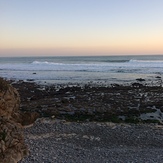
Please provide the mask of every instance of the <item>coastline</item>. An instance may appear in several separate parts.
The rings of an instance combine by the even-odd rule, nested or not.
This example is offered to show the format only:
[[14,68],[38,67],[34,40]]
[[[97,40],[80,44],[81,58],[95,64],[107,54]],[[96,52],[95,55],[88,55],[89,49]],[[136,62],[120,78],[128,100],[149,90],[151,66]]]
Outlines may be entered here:
[[[24,82],[26,81],[10,81],[14,87],[18,90],[21,98],[21,110],[24,112],[35,112],[40,113],[40,116],[33,125],[25,127],[25,138],[30,150],[30,155],[19,162],[22,163],[29,163],[43,162],[47,163],[58,162],[56,163],[64,162],[68,163],[73,162],[80,162],[84,163],[89,162],[127,162],[142,163],[146,162],[155,163],[162,163],[163,157],[162,153],[163,151],[163,143],[162,106],[163,89],[160,85],[153,86],[144,84],[142,81],[137,81],[128,85],[121,85],[117,84],[107,85],[82,84],[72,84],[68,83],[67,85],[62,84],[54,85],[40,85],[33,81]],[[140,115],[149,115],[147,120],[140,119]],[[161,110],[161,114],[159,113],[157,109]],[[124,119],[124,115],[129,118]]]
[[72,83],[52,85],[40,85],[33,81],[29,81],[27,82],[23,81],[11,82],[13,86],[17,89],[20,95],[21,99],[21,110],[24,112],[36,112],[40,114],[40,117],[54,117],[58,119],[64,120],[75,121],[109,121],[119,123],[125,122],[130,123],[144,123],[149,122],[154,123],[158,123],[162,124],[163,120],[163,103],[162,99],[163,95],[163,89],[162,85],[148,85],[141,79],[137,79],[137,81],[133,83],[127,85],[113,84],[107,85],[90,83],[86,84],[76,84]]

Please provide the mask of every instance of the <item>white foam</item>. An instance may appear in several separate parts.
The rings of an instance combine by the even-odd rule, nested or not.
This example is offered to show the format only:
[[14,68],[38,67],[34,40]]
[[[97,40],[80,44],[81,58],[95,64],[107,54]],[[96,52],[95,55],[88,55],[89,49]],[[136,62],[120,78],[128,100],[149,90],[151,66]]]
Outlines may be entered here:
[[32,64],[41,65],[63,65],[63,63],[57,63],[45,61],[43,62],[38,61],[34,61],[33,63],[32,61]]
[[[142,73],[144,70],[144,74],[147,71],[152,73],[159,72],[163,72],[163,61],[147,61],[135,60],[131,60],[128,62],[124,62],[116,63],[110,62],[106,63],[102,62],[98,63],[85,63],[87,64],[80,63],[76,64],[64,63],[58,63],[45,61],[39,62],[41,61],[35,61],[31,63],[27,63],[11,64],[0,64],[0,69],[3,70],[14,70],[36,71],[77,71],[104,72],[112,71],[117,70],[115,71],[119,70],[119,72],[126,72],[130,71],[134,72],[135,69],[137,73]],[[120,71],[123,70],[125,71]]]
[[148,64],[146,63],[151,64],[163,64],[163,60],[136,60],[133,59],[129,60],[129,63],[141,63]]
[[122,62],[86,62],[82,61],[72,62],[64,60],[57,61],[55,62],[54,58],[52,61],[48,60],[39,60],[35,59],[37,60],[33,60],[26,62],[24,59],[23,62],[11,63],[5,63],[1,62],[0,65],[0,76],[8,78],[24,79],[47,80],[83,80],[87,79],[94,80],[100,80],[107,79],[116,78],[123,75],[124,79],[129,79],[132,74],[134,78],[136,78],[136,74],[139,75],[137,78],[147,74],[163,74],[163,61],[153,60],[154,61],[146,60],[148,61],[140,60],[131,60],[127,62],[126,61]]

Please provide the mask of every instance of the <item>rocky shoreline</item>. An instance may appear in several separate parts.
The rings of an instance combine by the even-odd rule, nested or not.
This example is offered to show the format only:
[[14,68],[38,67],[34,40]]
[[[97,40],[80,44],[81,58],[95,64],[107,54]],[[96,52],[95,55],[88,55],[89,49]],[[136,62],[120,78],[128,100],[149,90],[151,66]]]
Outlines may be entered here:
[[89,84],[83,85],[70,85],[72,84],[64,85],[39,85],[34,82],[29,82],[19,81],[11,83],[18,91],[21,98],[21,110],[24,112],[36,112],[40,114],[40,117],[53,117],[64,120],[63,119],[71,121],[104,121],[119,122],[140,123],[144,122],[161,123],[162,125],[163,117],[163,87],[158,85],[156,86],[149,86],[145,84],[141,84],[143,81],[133,83],[125,86],[116,84],[106,85],[97,86]]
[[[127,162],[142,163],[146,162],[153,163],[162,163],[163,157],[163,128],[162,124],[163,116],[163,103],[162,99],[163,95],[163,88],[160,86],[150,86],[141,83],[142,81],[134,83],[125,86],[116,84],[108,85],[99,85],[97,86],[89,84],[85,85],[70,85],[39,85],[32,81],[31,82],[19,81],[17,82],[11,81],[12,85],[18,90],[21,98],[21,103],[20,108],[24,115],[39,113],[39,117],[33,125],[25,129],[25,140],[30,150],[30,155],[19,162],[24,163],[38,163],[42,162],[47,163],[68,163],[77,162],[82,163],[93,162],[97,163],[102,162],[109,162],[113,163],[120,162]],[[30,120],[28,118],[24,120],[28,124],[30,124]]]

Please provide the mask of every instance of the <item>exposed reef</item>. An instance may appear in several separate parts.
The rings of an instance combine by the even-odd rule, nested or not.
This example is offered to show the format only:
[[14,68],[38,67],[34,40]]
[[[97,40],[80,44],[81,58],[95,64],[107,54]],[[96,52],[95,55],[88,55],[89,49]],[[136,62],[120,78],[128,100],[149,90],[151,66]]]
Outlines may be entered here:
[[162,123],[163,117],[163,88],[160,86],[148,86],[140,82],[136,82],[126,86],[116,84],[112,84],[108,86],[97,86],[89,84],[90,85],[70,85],[72,84],[64,85],[38,85],[33,82],[28,82],[20,81],[13,84],[18,90],[21,96],[21,110],[27,112],[37,112],[43,117],[54,117],[62,119],[67,119],[73,121],[101,121],[124,122],[131,122],[135,123],[144,122],[153,122]]

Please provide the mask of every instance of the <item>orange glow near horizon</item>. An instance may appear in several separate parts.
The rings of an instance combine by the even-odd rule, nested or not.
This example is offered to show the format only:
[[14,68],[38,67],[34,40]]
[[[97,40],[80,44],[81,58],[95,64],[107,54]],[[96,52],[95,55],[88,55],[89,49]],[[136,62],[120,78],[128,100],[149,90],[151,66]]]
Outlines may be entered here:
[[52,1],[48,3],[45,1],[39,1],[39,8],[38,6],[38,2],[30,0],[26,1],[17,0],[17,2],[12,2],[7,0],[1,3],[0,18],[1,22],[0,31],[0,56],[11,56],[54,55],[128,55],[163,54],[163,20],[162,22],[163,12],[162,7],[163,1],[159,0],[158,1],[146,0],[130,1],[126,0],[122,1],[121,0],[111,1],[96,1],[90,0],[88,1],[84,0],[77,3],[73,1],[57,2]]
[[102,55],[108,55],[123,54],[121,55],[127,54],[125,55],[134,54],[163,54],[163,37],[153,36],[151,38],[145,37],[138,38],[135,36],[122,37],[113,36],[109,38],[109,36],[103,37],[105,36],[99,36],[101,37],[96,36],[92,37],[91,36],[87,36],[87,38],[81,37],[77,38],[73,37],[71,39],[61,38],[55,38],[57,39],[51,38],[51,39],[47,37],[41,38],[37,38],[35,37],[30,39],[30,37],[13,39],[6,38],[4,39],[0,39],[0,56],[5,55],[29,55],[40,55],[46,54],[49,55]]
[[163,54],[163,48],[160,46],[150,46],[150,45],[146,48],[142,46],[128,47],[127,46],[121,47],[123,46],[115,47],[109,47],[111,48],[105,47],[86,47],[80,48],[82,47],[74,48],[67,47],[55,48],[13,48],[7,49],[9,48],[1,49],[0,50],[0,56],[40,56],[54,56],[63,56],[68,55],[72,56],[77,55],[116,55],[142,55]]

